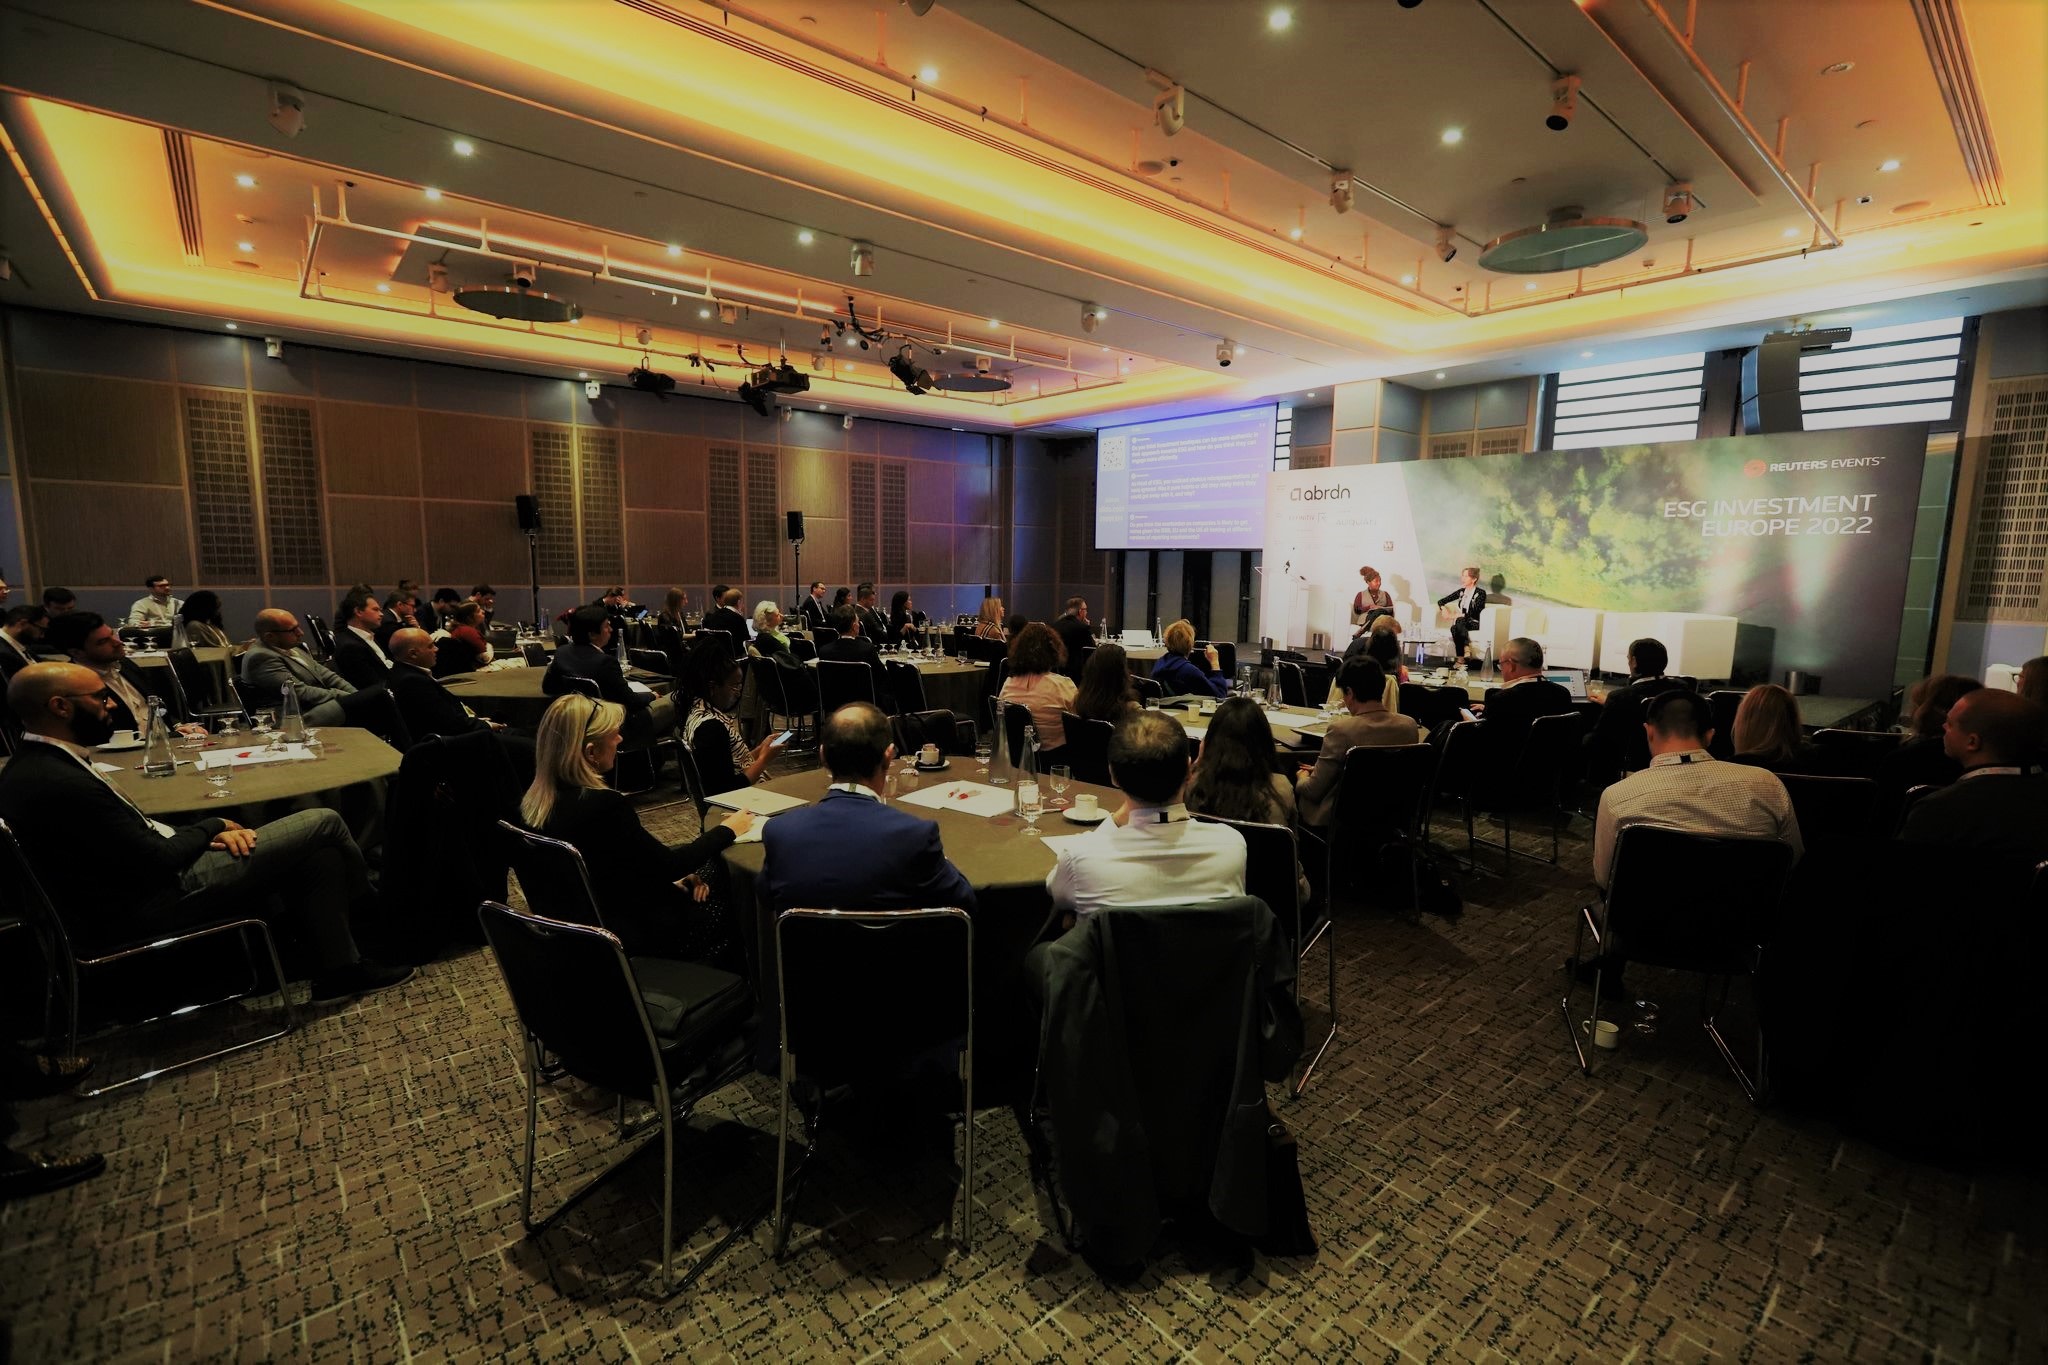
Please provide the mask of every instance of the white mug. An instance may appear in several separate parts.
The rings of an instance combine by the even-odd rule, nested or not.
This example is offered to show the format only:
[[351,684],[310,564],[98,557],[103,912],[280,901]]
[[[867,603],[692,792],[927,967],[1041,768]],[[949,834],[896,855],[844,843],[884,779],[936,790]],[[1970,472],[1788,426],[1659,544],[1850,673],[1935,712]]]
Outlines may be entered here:
[[917,761],[926,766],[936,766],[940,760],[940,752],[937,743],[926,743],[919,749]]
[[1092,817],[1098,813],[1098,799],[1095,795],[1083,793],[1077,795],[1074,802],[1073,810],[1078,815]]
[[113,732],[109,742],[116,745],[128,745],[136,742],[138,731],[131,729],[124,729]]
[[1614,1022],[1599,1019],[1594,1026],[1594,1041],[1596,1046],[1603,1049],[1612,1050],[1618,1047],[1619,1039],[1619,1028]]

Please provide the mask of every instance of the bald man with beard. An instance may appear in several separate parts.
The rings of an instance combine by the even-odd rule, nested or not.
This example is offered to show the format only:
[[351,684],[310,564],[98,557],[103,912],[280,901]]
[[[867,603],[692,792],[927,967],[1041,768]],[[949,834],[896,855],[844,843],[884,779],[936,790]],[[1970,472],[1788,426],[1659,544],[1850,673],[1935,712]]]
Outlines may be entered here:
[[93,669],[49,662],[23,668],[8,685],[7,700],[25,731],[18,751],[0,772],[0,819],[7,821],[47,897],[86,952],[235,915],[267,915],[280,903],[296,923],[313,960],[312,997],[316,1003],[339,1001],[392,986],[412,976],[412,967],[380,965],[361,956],[350,920],[375,902],[363,858],[341,817],[328,808],[301,811],[252,829],[220,817],[175,827],[148,817],[94,768],[93,750],[113,734],[108,687]]

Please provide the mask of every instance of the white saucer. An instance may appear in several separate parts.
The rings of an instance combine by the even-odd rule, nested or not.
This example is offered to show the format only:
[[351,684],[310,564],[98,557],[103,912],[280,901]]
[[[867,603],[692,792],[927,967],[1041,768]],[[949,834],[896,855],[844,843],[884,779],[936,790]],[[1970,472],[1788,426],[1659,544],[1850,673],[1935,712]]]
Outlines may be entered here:
[[1062,816],[1070,822],[1086,825],[1095,825],[1108,816],[1111,812],[1098,806],[1092,817],[1076,808],[1070,807],[1061,812]]
[[110,742],[96,747],[97,751],[109,753],[129,752],[145,748],[145,741],[138,738],[124,743],[118,743]]
[[928,766],[921,762],[914,762],[913,767],[915,771],[922,773],[940,773],[950,770],[950,760],[943,757],[937,765]]

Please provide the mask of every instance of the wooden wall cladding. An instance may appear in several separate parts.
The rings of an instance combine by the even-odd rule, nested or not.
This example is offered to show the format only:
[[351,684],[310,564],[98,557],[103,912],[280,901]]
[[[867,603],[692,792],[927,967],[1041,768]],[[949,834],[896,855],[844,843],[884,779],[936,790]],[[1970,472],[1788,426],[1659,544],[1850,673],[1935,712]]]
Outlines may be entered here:
[[700,512],[706,510],[708,452],[709,442],[701,438],[627,431],[623,434],[622,467],[625,507]]
[[781,491],[784,508],[803,510],[807,516],[842,518],[848,516],[848,457],[837,452],[786,448],[781,451]]
[[573,460],[572,427],[532,424],[527,428],[532,471],[532,487],[543,523],[539,539],[539,566],[543,583],[572,583],[580,581],[575,516],[576,505]]
[[810,517],[807,513],[800,571],[791,547],[785,540],[780,555],[782,566],[778,581],[807,585],[814,580],[823,581],[831,588],[852,584],[867,576],[852,571],[848,554],[849,520],[841,518]]
[[23,369],[19,374],[23,440],[22,465],[31,477],[174,485],[184,483],[179,448],[180,422],[175,389],[163,384]]
[[516,512],[509,499],[503,503],[428,501],[424,505],[426,555],[423,573],[406,572],[403,576],[419,578],[436,586],[455,586],[464,591],[475,582],[530,583],[530,567],[527,537],[518,530]]
[[339,496],[329,498],[329,520],[332,531],[334,579],[340,584],[364,582],[381,587],[393,584],[401,577],[421,578],[425,554],[422,533],[420,504],[416,498]]
[[605,429],[577,428],[577,443],[584,582],[608,585],[624,584],[625,573],[619,446],[618,433]]
[[773,582],[780,577],[781,546],[784,542],[784,525],[779,487],[779,452],[773,447],[748,446],[746,450],[746,570],[748,582],[765,584]]
[[[705,513],[630,508],[625,514],[627,557],[626,580],[635,585],[687,585],[707,583],[709,577],[705,538]],[[707,604],[700,601],[693,604],[700,610]]]
[[180,393],[192,494],[192,509],[197,535],[197,578],[207,584],[246,584],[260,581],[246,396],[243,392],[188,388]]
[[708,470],[707,578],[728,581],[743,577],[744,509],[742,496],[741,449],[733,444],[713,444],[708,449]]
[[42,550],[42,581],[51,584],[133,584],[139,597],[145,574],[171,574],[180,589],[189,588],[193,559],[184,489],[120,485],[36,482],[32,489],[37,538]]
[[419,497],[421,489],[418,427],[413,409],[324,400],[319,403],[319,435],[322,448],[334,454],[324,465],[327,492],[388,497]]
[[416,413],[424,497],[498,503],[509,509],[515,496],[528,492],[525,424],[517,420],[423,410]]
[[257,453],[262,475],[270,581],[281,584],[321,584],[330,582],[326,553],[316,417],[312,403],[263,397],[256,400]]
[[872,579],[877,572],[880,555],[879,525],[875,514],[878,480],[878,462],[872,459],[854,459],[848,469],[850,507],[857,509],[849,523],[847,572],[853,580]]

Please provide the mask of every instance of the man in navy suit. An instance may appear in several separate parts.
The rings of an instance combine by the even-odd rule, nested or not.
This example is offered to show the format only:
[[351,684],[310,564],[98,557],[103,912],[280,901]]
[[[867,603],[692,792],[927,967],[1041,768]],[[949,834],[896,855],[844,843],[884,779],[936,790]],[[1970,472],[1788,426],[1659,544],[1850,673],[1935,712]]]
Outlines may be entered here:
[[774,816],[763,827],[765,893],[777,912],[792,908],[869,909],[952,907],[972,910],[976,900],[967,879],[945,856],[937,823],[885,805],[881,795],[895,751],[887,718],[878,707],[858,701],[842,707],[825,719],[822,735],[823,757],[834,783],[818,804]]

